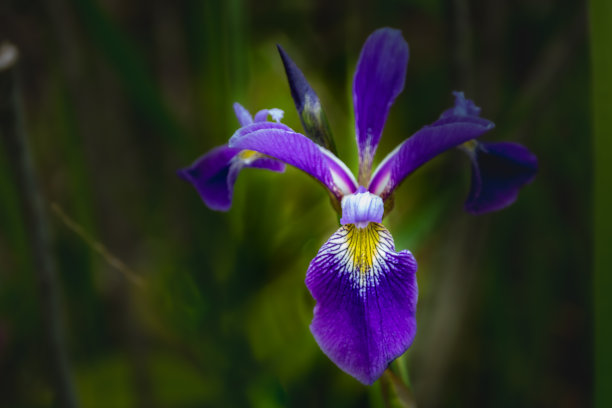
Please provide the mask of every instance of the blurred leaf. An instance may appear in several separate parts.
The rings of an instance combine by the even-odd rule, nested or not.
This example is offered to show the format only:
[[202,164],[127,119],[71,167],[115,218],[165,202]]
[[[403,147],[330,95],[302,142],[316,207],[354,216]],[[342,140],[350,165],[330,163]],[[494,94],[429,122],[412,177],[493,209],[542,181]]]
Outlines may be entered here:
[[120,408],[129,408],[134,406],[134,399],[130,369],[125,359],[119,356],[116,355],[112,356],[107,356],[103,359],[89,364],[76,370],[77,374],[76,378],[79,397],[83,408],[105,408],[109,407]]
[[171,355],[163,354],[155,354],[151,358],[150,364],[155,396],[162,406],[173,407],[189,407],[206,406],[208,402],[213,401],[219,398],[223,387],[218,378],[209,376],[205,377],[192,366],[189,362]]
[[83,27],[108,61],[115,69],[123,85],[133,100],[135,105],[152,125],[155,130],[177,149],[185,145],[186,134],[168,110],[154,81],[145,63],[134,45],[120,30],[94,0],[80,0],[73,3],[83,23]]

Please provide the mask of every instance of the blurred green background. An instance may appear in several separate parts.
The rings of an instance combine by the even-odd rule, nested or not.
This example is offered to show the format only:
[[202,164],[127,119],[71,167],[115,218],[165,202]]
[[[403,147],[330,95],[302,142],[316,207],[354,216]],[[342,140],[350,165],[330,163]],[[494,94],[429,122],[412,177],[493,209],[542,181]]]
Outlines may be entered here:
[[[419,169],[396,193],[394,210],[385,222],[400,249],[410,249],[419,261],[419,327],[414,345],[394,368],[408,371],[420,407],[586,407],[592,404],[592,277],[590,72],[586,4],[575,0],[251,1],[81,0],[5,0],[0,6],[0,37],[17,44],[27,132],[51,230],[70,366],[81,407],[383,407],[384,386],[365,387],[335,367],[319,350],[308,329],[314,304],[303,282],[308,263],[338,224],[324,189],[292,167],[282,175],[256,170],[243,171],[236,185],[233,208],[227,214],[207,210],[193,188],[174,174],[213,147],[225,143],[238,126],[231,107],[236,100],[252,111],[275,107],[285,110],[285,124],[301,130],[275,44],[280,43],[301,68],[323,102],[341,158],[357,170],[350,83],[362,43],[373,30],[384,25],[402,29],[411,51],[405,90],[392,107],[376,160],[452,104],[451,90],[463,90],[497,126],[483,139],[520,141],[537,154],[541,167],[535,182],[523,189],[516,204],[498,213],[475,217],[461,211],[469,186],[469,160],[459,151],[450,151]],[[36,276],[14,173],[4,144],[0,144],[0,407],[58,407],[45,341]],[[127,266],[118,269],[94,249],[98,242]],[[86,233],[86,240],[50,207],[53,202]],[[139,275],[141,285],[128,278],[129,270]]]

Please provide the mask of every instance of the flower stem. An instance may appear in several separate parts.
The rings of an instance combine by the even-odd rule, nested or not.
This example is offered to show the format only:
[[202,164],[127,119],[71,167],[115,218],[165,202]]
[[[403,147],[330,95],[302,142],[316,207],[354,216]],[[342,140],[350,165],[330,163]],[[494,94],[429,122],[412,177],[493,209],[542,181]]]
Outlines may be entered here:
[[415,399],[411,389],[402,380],[399,376],[395,374],[392,370],[388,368],[383,374],[383,378],[390,383],[401,407],[406,408],[415,408],[417,407]]

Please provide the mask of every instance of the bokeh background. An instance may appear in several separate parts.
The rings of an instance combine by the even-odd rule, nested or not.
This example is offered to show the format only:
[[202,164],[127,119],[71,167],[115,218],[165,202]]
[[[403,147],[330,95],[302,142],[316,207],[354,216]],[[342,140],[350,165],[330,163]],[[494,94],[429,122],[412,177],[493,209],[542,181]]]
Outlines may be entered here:
[[[469,186],[469,161],[461,151],[450,151],[422,167],[397,190],[394,210],[385,221],[399,249],[409,248],[419,261],[419,327],[414,346],[392,368],[409,377],[421,407],[586,407],[592,404],[591,211],[591,130],[588,28],[585,2],[573,0],[254,1],[78,0],[4,0],[0,5],[0,39],[10,40],[20,49],[19,74],[27,134],[51,234],[69,365],[80,407],[384,407],[385,384],[365,387],[335,367],[319,350],[308,329],[314,304],[303,282],[308,263],[339,224],[323,187],[291,167],[283,175],[257,170],[243,171],[237,183],[231,212],[213,212],[205,207],[193,188],[174,174],[211,148],[226,142],[238,125],[231,108],[235,100],[252,110],[276,107],[286,111],[284,123],[301,130],[275,44],[280,43],[301,68],[323,102],[341,158],[357,170],[350,83],[362,43],[373,30],[384,25],[401,29],[412,50],[404,92],[392,107],[376,160],[452,104],[451,90],[463,90],[497,126],[484,140],[513,140],[527,145],[539,157],[540,171],[534,183],[523,189],[516,204],[498,213],[475,217],[461,211]],[[41,298],[9,148],[0,142],[0,407],[59,407],[45,335]]]

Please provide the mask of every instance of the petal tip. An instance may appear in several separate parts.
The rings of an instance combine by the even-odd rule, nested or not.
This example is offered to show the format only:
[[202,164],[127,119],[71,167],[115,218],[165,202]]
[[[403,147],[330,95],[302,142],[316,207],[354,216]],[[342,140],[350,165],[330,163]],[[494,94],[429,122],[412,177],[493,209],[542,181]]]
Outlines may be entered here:
[[187,169],[182,168],[184,169],[179,169],[175,171],[175,174],[181,179],[185,181],[190,181]]
[[285,71],[289,85],[291,94],[297,110],[300,116],[304,108],[307,95],[313,97],[313,99],[318,100],[318,98],[308,83],[303,73],[281,46],[277,44],[277,48],[279,52]]
[[249,124],[253,123],[253,119],[249,111],[245,108],[239,103],[238,102],[234,102],[233,107],[235,115],[240,125],[241,126],[245,126]]
[[471,155],[472,169],[472,178],[470,190],[463,209],[470,214],[478,215],[501,210],[513,204],[517,199],[519,192],[524,186],[534,181],[538,167],[537,157],[525,147],[520,144],[509,142],[483,143],[479,142]]
[[284,115],[284,111],[280,109],[276,108],[272,108],[268,110],[270,116],[275,122],[280,123]]

